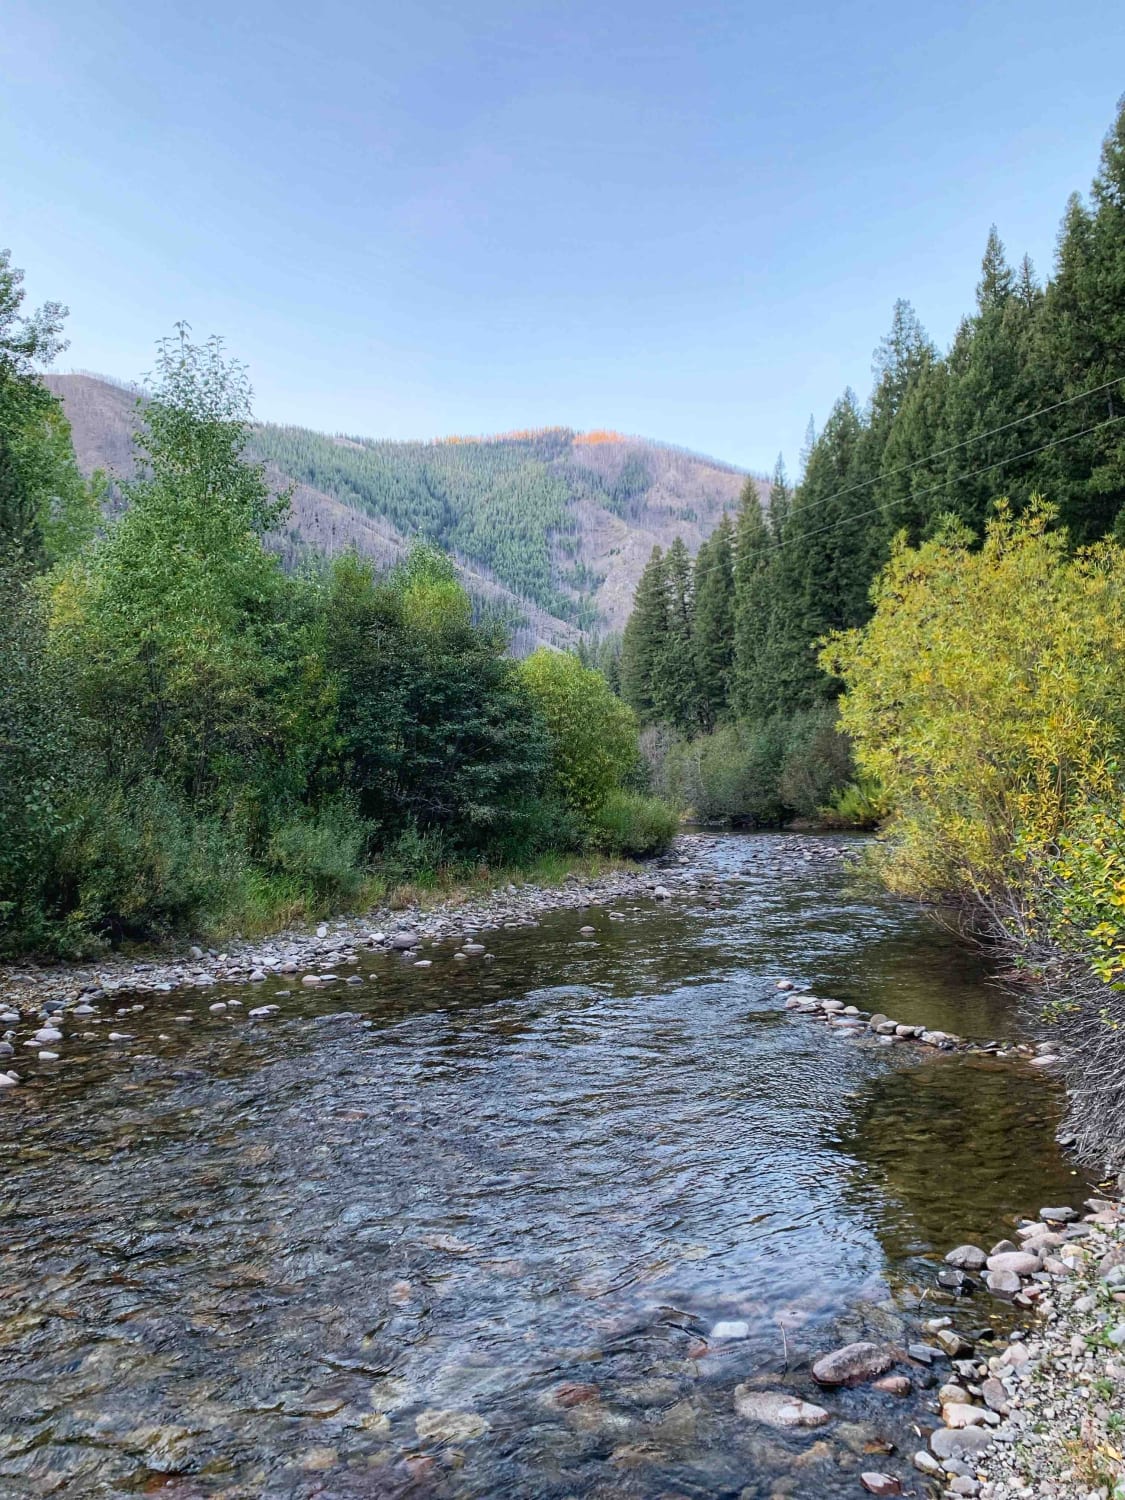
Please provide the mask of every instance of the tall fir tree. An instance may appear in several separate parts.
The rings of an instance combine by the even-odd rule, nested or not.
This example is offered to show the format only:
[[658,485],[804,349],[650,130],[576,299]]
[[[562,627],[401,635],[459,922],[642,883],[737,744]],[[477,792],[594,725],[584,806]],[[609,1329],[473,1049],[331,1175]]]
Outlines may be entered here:
[[726,715],[729,703],[734,656],[734,527],[729,515],[724,513],[719,525],[697,555],[695,570],[694,656],[700,720],[705,728],[711,728]]
[[667,622],[662,649],[658,654],[652,696],[657,718],[685,731],[696,729],[700,721],[700,705],[693,640],[695,607],[691,558],[681,537],[676,536],[664,558],[667,587]]
[[[1052,435],[1069,439],[1047,455],[1050,494],[1060,503],[1061,517],[1076,542],[1099,539],[1117,523],[1119,535],[1125,535],[1125,419],[1125,373],[1125,96],[1104,142],[1099,169],[1092,185],[1088,207],[1076,196],[1070,200],[1060,235],[1055,276],[1047,292],[1043,314],[1042,348],[1064,399],[1101,386],[1095,395],[1076,401],[1052,416]],[[1072,435],[1098,428],[1075,441]]]
[[768,714],[769,684],[764,680],[766,646],[770,636],[772,613],[777,603],[771,582],[776,565],[777,530],[783,526],[789,498],[782,462],[779,458],[770,492],[770,525],[763,510],[756,480],[748,478],[742,490],[736,528],[734,570],[734,658],[730,699],[735,715],[752,720]]
[[659,718],[654,692],[668,632],[669,604],[667,564],[661,548],[656,545],[640,577],[635,596],[633,610],[623,632],[620,659],[621,695],[634,710],[641,724],[651,724]]

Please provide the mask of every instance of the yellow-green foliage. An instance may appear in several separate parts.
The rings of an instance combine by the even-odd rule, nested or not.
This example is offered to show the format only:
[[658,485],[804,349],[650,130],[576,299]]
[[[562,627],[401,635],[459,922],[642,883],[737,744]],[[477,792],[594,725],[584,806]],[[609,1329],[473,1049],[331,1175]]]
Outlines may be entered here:
[[1113,761],[1125,727],[1125,551],[1108,542],[1069,556],[1064,532],[1051,531],[1052,509],[1038,501],[1017,521],[1001,501],[981,549],[972,551],[968,535],[954,529],[914,550],[900,541],[874,591],[875,613],[867,627],[831,637],[821,663],[845,681],[840,723],[853,739],[859,772],[877,779],[891,800],[885,875],[892,888],[916,895],[977,894],[985,897],[1026,886],[1091,806],[1114,803],[1118,795]]
[[638,731],[634,712],[615,696],[601,673],[583,667],[576,655],[540,648],[522,663],[522,676],[548,726],[551,748],[552,777],[557,791],[569,808],[586,815],[594,814],[634,768],[638,759]]
[[1057,856],[1050,861],[1052,907],[1048,914],[1053,929],[1066,940],[1078,934],[1099,978],[1120,987],[1125,975],[1125,822],[1122,817],[1122,802],[1120,796],[1111,804],[1094,805],[1084,810],[1075,827],[1060,838]]

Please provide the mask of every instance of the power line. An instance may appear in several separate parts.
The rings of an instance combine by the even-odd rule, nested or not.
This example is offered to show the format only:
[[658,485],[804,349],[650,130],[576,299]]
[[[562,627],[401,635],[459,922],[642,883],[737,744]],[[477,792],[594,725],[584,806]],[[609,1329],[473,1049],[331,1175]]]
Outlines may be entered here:
[[978,434],[907,464],[846,487],[827,497],[825,504],[874,484],[918,468],[973,444],[979,442],[1089,397],[1100,393],[1125,382],[1125,375],[1110,380],[1100,385],[1027,414],[994,428]]
[[[1125,412],[1075,433],[1062,437],[980,468],[965,472],[941,483],[914,493],[911,498],[916,500],[1022,459],[1028,458],[1088,435],[1125,420]],[[788,537],[755,550],[762,552],[778,550],[794,541],[803,541],[882,512],[884,507],[879,505],[792,537]],[[828,497],[825,504],[838,497],[834,495]],[[848,493],[842,490],[839,495]]]

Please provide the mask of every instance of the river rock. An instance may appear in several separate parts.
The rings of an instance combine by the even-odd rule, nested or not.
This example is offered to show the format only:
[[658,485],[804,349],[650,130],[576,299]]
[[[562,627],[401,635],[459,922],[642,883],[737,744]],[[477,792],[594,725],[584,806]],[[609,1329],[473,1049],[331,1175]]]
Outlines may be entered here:
[[990,1272],[1013,1272],[1019,1277],[1030,1276],[1040,1269],[1040,1263],[1038,1255],[1015,1249],[991,1255],[988,1260],[987,1265]]
[[953,1329],[942,1329],[936,1333],[935,1338],[942,1351],[950,1358],[958,1358],[971,1352],[972,1345]]
[[946,1289],[955,1291],[963,1295],[972,1295],[976,1284],[966,1272],[950,1266],[943,1266],[937,1273],[937,1281],[940,1286]]
[[990,1376],[982,1383],[981,1390],[982,1398],[993,1411],[1002,1416],[1007,1415],[1010,1409],[1010,1402],[1007,1390],[1001,1381],[996,1376]]
[[34,1039],[43,1044],[61,1041],[63,1038],[63,1033],[58,1029],[53,1027],[45,1026],[37,1031],[34,1035]]
[[957,1429],[944,1427],[936,1429],[930,1437],[930,1448],[937,1458],[944,1460],[977,1455],[992,1444],[993,1436],[992,1430],[976,1426]]
[[997,1295],[1013,1295],[1021,1290],[1021,1281],[1019,1275],[1013,1271],[998,1269],[993,1269],[986,1272],[985,1281],[988,1289]]
[[945,1257],[945,1263],[957,1269],[969,1271],[977,1271],[983,1269],[987,1260],[987,1256],[984,1250],[974,1245],[964,1244],[953,1249]]
[[964,1429],[999,1422],[996,1414],[985,1408],[973,1405],[965,1400],[942,1406],[942,1418],[948,1428],[955,1429]]
[[472,956],[476,956],[484,954],[486,949],[484,944],[473,942],[468,942],[463,945],[462,951],[467,955]]
[[16,1080],[6,1073],[0,1072],[0,1090],[11,1088],[16,1086]]
[[750,1326],[748,1322],[743,1320],[730,1320],[717,1322],[712,1329],[710,1337],[714,1340],[744,1340],[750,1336]]
[[390,946],[394,951],[405,952],[417,947],[420,940],[417,934],[411,931],[402,930],[392,935],[390,941]]
[[926,1366],[931,1365],[935,1359],[943,1358],[943,1351],[930,1345],[918,1343],[908,1345],[907,1352],[910,1358]]
[[489,1430],[490,1423],[479,1413],[433,1409],[420,1413],[415,1420],[415,1432],[422,1441],[433,1440],[456,1443],[468,1441],[479,1437]]
[[822,1357],[813,1364],[812,1371],[813,1377],[819,1384],[829,1387],[845,1385],[850,1386],[871,1380],[886,1372],[895,1362],[893,1352],[875,1344],[861,1341],[846,1346]]
[[1069,1223],[1079,1218],[1077,1211],[1072,1208],[1063,1206],[1064,1207],[1047,1207],[1041,1208],[1039,1216],[1041,1220],[1050,1223]]
[[888,1375],[873,1382],[872,1389],[897,1396],[905,1396],[911,1393],[913,1386],[909,1377],[905,1375]]
[[822,1407],[802,1400],[793,1395],[777,1391],[761,1391],[752,1389],[746,1385],[739,1385],[734,1391],[734,1404],[736,1413],[745,1419],[780,1429],[821,1427],[830,1421],[829,1413]]
[[920,1472],[932,1477],[941,1477],[944,1471],[940,1462],[931,1454],[925,1450],[920,1450],[913,1455],[912,1461],[915,1468]]
[[865,1472],[860,1475],[860,1481],[864,1489],[871,1494],[881,1497],[899,1496],[903,1493],[901,1484],[898,1479],[879,1472]]

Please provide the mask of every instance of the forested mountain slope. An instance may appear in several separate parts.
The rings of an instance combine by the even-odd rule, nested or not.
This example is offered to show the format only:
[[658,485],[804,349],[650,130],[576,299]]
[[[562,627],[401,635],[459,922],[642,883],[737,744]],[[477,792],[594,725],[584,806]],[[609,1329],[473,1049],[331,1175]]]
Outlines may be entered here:
[[[678,534],[692,553],[711,534],[725,510],[734,509],[745,477],[741,470],[670,447],[608,432],[581,434],[562,428],[498,436],[403,443],[324,435],[301,428],[260,425],[253,430],[252,453],[267,463],[276,481],[295,485],[286,545],[295,551],[310,545],[330,555],[352,546],[382,562],[394,561],[419,537],[436,542],[457,558],[470,593],[506,620],[520,651],[539,643],[572,644],[585,629],[608,633],[624,626],[638,579],[654,545],[666,546]],[[123,478],[131,472],[136,392],[97,375],[71,374],[49,376],[49,384],[64,400],[79,462],[86,473],[99,466]]]

